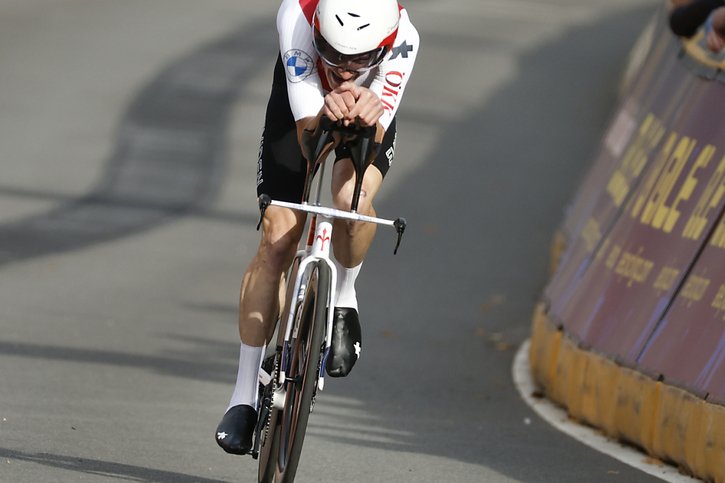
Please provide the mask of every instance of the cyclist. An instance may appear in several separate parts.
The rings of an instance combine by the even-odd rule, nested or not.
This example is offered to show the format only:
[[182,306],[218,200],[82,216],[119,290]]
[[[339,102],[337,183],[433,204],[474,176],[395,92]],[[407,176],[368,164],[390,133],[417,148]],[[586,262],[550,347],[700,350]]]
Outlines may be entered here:
[[[373,200],[393,159],[396,135],[395,115],[413,68],[419,45],[419,37],[406,12],[395,0],[283,0],[277,16],[280,50],[275,70],[258,160],[257,194],[268,194],[273,199],[295,202],[301,201],[307,163],[302,154],[301,141],[304,130],[314,131],[322,115],[347,125],[353,122],[376,127],[376,139],[381,145],[375,160],[365,174],[358,213],[374,216]],[[235,454],[249,453],[257,419],[258,373],[266,348],[272,336],[283,300],[284,274],[292,261],[305,224],[305,214],[271,205],[264,216],[260,245],[243,278],[240,298],[239,329],[241,344],[237,382],[227,410],[216,431],[216,441],[225,451]],[[354,283],[375,233],[375,225],[336,220],[334,226],[332,244],[338,276],[333,335],[326,370],[332,378],[349,374],[361,351],[361,332]],[[343,144],[336,147],[332,179],[333,202],[338,209],[349,209],[354,185],[354,171],[348,148]]]

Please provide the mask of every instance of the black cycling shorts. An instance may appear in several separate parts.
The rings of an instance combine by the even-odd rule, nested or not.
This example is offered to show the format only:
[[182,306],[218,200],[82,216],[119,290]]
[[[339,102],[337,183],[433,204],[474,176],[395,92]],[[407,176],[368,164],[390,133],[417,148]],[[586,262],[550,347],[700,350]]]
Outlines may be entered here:
[[[267,194],[273,199],[291,202],[300,202],[302,197],[307,163],[302,154],[297,138],[296,124],[289,105],[284,68],[281,57],[279,57],[275,68],[271,94],[267,107],[265,123],[258,157],[257,180],[257,194]],[[378,155],[373,163],[384,176],[392,163],[395,148],[396,122],[394,118],[384,136]],[[345,145],[336,147],[336,160],[350,157],[348,149]]]

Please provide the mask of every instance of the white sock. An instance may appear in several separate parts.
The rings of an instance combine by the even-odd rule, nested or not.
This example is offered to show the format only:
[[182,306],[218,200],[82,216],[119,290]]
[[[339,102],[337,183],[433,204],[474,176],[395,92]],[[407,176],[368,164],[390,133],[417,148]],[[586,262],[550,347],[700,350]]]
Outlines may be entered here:
[[227,411],[234,406],[245,404],[257,409],[258,399],[258,375],[265,352],[266,346],[258,347],[249,346],[241,342],[240,354],[238,371],[236,385],[229,404]]
[[335,303],[335,307],[341,307],[352,308],[358,311],[358,306],[354,284],[357,277],[361,269],[362,263],[355,267],[350,268],[344,267],[335,259],[335,263],[337,270],[337,295]]

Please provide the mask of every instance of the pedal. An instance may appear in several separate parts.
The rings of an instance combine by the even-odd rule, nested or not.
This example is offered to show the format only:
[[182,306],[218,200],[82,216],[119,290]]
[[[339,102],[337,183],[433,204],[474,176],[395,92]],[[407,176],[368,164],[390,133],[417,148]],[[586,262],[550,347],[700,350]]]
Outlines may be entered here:
[[262,368],[260,367],[259,371],[258,376],[259,383],[263,386],[266,386],[271,383],[272,379],[272,375],[268,373]]

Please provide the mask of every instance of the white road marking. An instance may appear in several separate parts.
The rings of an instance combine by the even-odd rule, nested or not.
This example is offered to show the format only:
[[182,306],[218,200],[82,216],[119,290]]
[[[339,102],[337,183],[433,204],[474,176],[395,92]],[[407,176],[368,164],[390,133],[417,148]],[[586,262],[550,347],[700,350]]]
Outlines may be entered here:
[[531,375],[528,355],[530,341],[526,340],[517,352],[512,369],[514,383],[525,402],[543,419],[556,428],[590,447],[639,470],[672,483],[690,483],[702,481],[680,474],[677,468],[667,464],[659,465],[647,463],[647,455],[631,447],[625,446],[604,436],[592,428],[577,423],[568,418],[566,411],[545,398],[535,398],[531,395],[538,389]]

